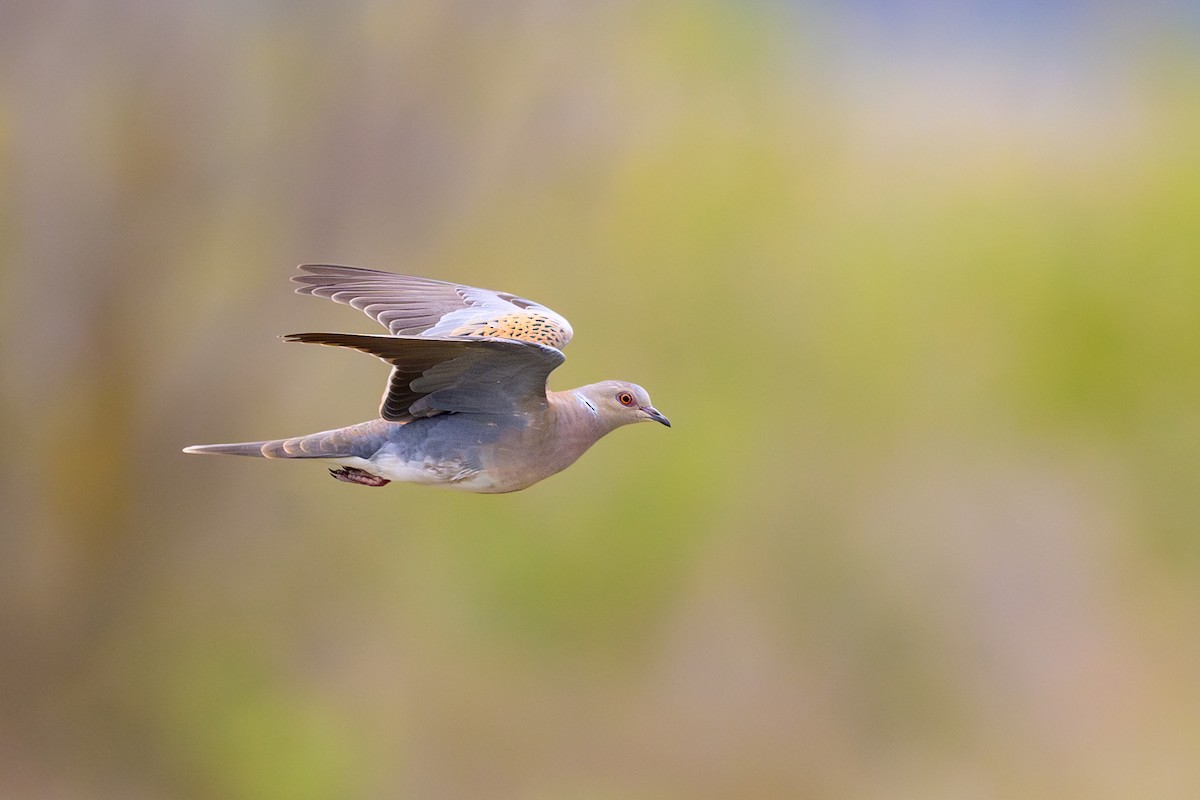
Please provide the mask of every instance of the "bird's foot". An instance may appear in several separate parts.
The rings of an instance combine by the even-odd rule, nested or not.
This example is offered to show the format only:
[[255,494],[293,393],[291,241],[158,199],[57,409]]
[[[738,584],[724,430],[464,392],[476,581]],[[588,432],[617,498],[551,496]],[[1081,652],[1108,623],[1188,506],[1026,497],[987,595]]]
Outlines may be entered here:
[[389,480],[372,474],[364,470],[353,467],[342,467],[341,469],[329,469],[331,476],[341,481],[363,485],[377,487],[383,486],[389,483]]

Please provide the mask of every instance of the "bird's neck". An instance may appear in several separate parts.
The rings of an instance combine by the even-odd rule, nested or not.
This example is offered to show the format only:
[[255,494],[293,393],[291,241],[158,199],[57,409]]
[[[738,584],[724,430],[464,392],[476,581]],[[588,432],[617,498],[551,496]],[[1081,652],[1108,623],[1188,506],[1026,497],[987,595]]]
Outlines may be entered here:
[[553,412],[560,441],[568,441],[580,447],[581,453],[616,427],[600,413],[595,403],[587,398],[579,389],[560,392],[548,392],[548,398]]

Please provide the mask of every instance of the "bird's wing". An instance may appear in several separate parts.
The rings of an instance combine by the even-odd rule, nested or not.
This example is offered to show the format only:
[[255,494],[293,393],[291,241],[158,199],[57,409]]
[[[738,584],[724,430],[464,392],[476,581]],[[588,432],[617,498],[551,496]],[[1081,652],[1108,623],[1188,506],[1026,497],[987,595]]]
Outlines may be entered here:
[[362,268],[332,265],[300,265],[303,274],[291,278],[300,285],[298,293],[324,297],[359,309],[386,327],[393,335],[429,338],[462,337],[485,337],[520,340],[562,349],[571,339],[573,332],[567,320],[549,308],[514,295],[447,282]]
[[381,404],[380,415],[387,420],[401,422],[446,412],[489,414],[513,414],[540,410],[546,407],[546,381],[549,373],[565,359],[560,350],[539,343],[508,339],[434,339],[421,337],[327,333],[301,333],[284,336],[285,341],[310,343],[352,348],[375,356],[392,365],[393,369]]

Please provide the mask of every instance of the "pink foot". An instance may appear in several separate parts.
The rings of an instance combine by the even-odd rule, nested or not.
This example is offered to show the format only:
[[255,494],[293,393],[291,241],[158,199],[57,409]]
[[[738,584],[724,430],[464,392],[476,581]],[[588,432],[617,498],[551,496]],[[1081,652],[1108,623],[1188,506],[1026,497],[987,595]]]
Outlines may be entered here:
[[389,483],[390,481],[357,468],[353,467],[343,467],[339,469],[330,469],[329,472],[335,478],[341,481],[375,487],[383,486]]

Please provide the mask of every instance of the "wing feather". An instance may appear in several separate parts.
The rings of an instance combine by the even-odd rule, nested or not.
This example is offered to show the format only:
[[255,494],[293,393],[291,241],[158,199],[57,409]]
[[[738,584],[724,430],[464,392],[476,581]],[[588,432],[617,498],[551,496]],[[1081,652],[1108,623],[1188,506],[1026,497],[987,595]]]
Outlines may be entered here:
[[573,331],[565,318],[545,306],[511,294],[431,279],[341,265],[300,265],[301,274],[291,279],[299,285],[298,293],[322,297],[359,309],[384,326],[395,336],[434,338],[456,337],[504,339],[532,342],[560,350],[570,341]]
[[546,381],[549,373],[565,359],[558,349],[533,342],[508,339],[480,339],[472,338],[442,339],[408,336],[364,335],[340,333],[301,333],[284,336],[284,341],[310,343],[351,348],[376,356],[393,367],[379,413],[384,419],[400,422],[447,412],[481,414],[520,414],[544,409],[546,405]]

